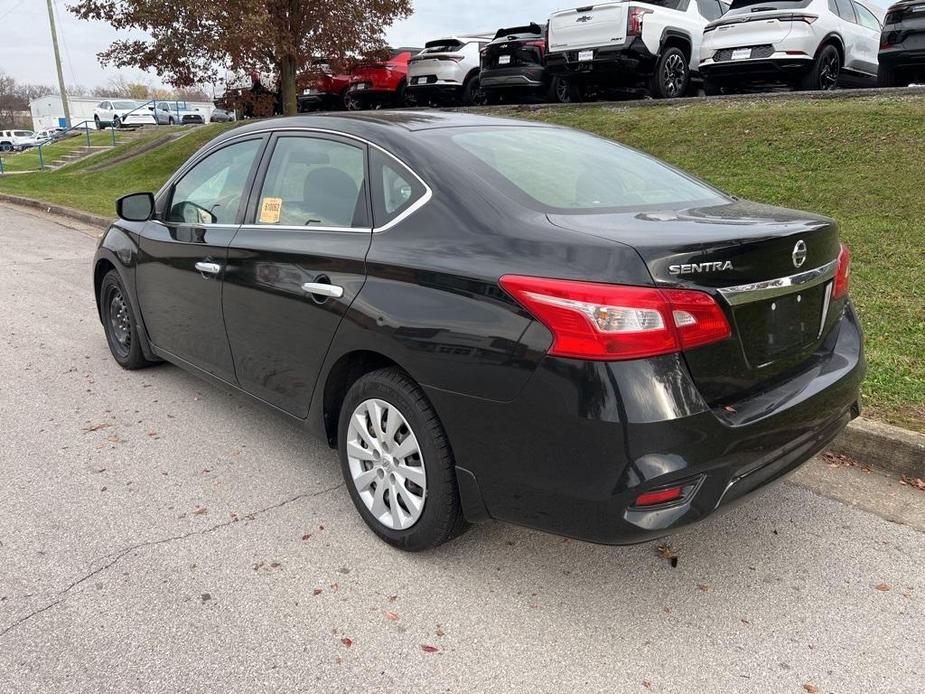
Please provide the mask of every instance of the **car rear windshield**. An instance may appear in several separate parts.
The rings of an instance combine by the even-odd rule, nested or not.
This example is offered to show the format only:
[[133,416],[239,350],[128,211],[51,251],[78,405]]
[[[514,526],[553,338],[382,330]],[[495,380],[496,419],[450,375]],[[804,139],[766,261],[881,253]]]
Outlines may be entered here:
[[746,11],[751,12],[802,9],[808,7],[812,0],[733,0],[730,7],[729,12],[742,12]]
[[486,129],[462,129],[450,131],[449,139],[460,151],[462,162],[474,177],[484,181],[526,204],[548,212],[580,212],[618,211],[663,206],[673,207],[690,203],[707,204],[724,202],[726,198],[718,191],[651,157],[613,142],[578,131],[557,128],[508,126]]
[[426,44],[422,53],[436,53],[453,52],[461,48],[464,44],[457,40],[443,40],[441,41],[433,41]]

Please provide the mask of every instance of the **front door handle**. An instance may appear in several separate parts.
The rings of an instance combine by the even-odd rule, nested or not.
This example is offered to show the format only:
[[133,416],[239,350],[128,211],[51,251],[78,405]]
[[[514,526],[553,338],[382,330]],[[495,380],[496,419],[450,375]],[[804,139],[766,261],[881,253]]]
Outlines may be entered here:
[[331,298],[341,298],[344,293],[344,288],[339,286],[328,283],[319,283],[305,283],[301,286],[304,291],[313,295]]
[[216,263],[200,261],[195,263],[195,269],[201,273],[215,275],[221,272],[221,266]]

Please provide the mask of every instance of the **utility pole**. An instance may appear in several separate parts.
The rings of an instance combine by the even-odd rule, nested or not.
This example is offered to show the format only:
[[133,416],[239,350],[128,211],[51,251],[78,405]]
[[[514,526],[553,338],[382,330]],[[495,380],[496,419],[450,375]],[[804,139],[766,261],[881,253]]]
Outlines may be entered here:
[[71,127],[71,120],[60,54],[53,10],[52,0],[47,0],[47,4],[51,34],[60,92],[63,106],[65,119],[67,128]]

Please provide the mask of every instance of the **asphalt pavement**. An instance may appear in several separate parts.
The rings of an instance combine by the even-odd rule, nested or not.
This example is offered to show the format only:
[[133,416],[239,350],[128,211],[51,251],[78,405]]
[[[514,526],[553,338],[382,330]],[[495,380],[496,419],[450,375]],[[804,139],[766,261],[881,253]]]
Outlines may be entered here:
[[94,306],[90,267],[96,230],[40,213],[0,206],[0,692],[577,692],[922,692],[925,687],[925,494],[865,468],[812,461],[793,477],[731,511],[670,539],[676,567],[651,544],[632,547],[597,546],[496,523],[481,525],[437,551],[412,556],[391,549],[366,530],[345,491],[335,453],[281,416],[168,365],[133,373],[122,371],[109,356]]

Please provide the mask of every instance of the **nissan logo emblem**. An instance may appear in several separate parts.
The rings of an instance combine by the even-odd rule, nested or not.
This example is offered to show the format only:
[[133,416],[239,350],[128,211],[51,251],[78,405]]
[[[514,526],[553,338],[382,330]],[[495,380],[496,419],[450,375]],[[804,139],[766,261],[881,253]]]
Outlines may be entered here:
[[807,247],[804,241],[801,240],[796,243],[792,254],[792,258],[795,268],[799,268],[803,266],[807,258]]

